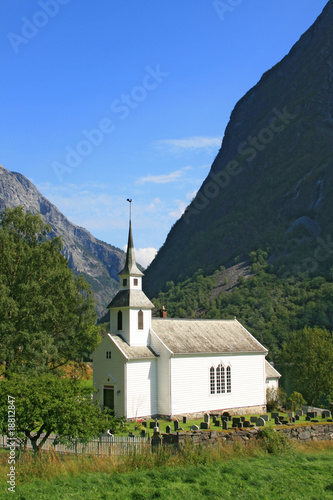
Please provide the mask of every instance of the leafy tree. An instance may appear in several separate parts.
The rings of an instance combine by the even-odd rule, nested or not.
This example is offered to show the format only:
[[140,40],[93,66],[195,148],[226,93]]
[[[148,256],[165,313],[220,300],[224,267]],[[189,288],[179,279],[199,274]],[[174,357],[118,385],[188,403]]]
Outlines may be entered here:
[[50,373],[26,376],[13,375],[10,379],[4,380],[0,383],[0,431],[12,437],[8,425],[8,396],[14,398],[15,414],[15,437],[24,447],[29,439],[35,452],[40,451],[51,433],[57,434],[56,441],[64,443],[71,443],[76,440],[86,442],[108,429],[115,431],[120,425],[120,419],[110,415],[108,410],[102,411],[98,405],[92,402],[90,389],[82,388],[79,380],[58,377]]
[[302,395],[298,392],[294,391],[289,397],[287,402],[292,411],[295,411],[302,408],[302,407],[306,402]]
[[301,392],[307,401],[311,404],[318,404],[324,399],[329,399],[333,394],[333,334],[329,331],[323,328],[313,327],[315,328],[306,328],[293,334],[291,341],[285,347],[284,357],[289,366],[290,372],[295,382],[295,388]]
[[12,209],[7,209],[2,213],[0,223],[0,362],[5,363],[6,377],[17,370],[41,370],[54,369],[70,360],[80,360],[85,352],[90,352],[95,348],[98,337],[98,331],[94,325],[96,317],[92,294],[89,286],[82,277],[75,277],[69,268],[67,259],[61,254],[61,242],[59,238],[46,239],[51,227],[43,222],[39,214],[24,213],[23,206]]

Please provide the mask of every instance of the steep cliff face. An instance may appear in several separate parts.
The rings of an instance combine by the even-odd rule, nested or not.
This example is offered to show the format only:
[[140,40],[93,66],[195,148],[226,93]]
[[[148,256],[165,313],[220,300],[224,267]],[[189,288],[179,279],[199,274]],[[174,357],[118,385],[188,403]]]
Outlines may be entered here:
[[[333,203],[333,0],[330,0],[321,15],[308,31],[303,35],[283,60],[262,76],[261,80],[236,104],[225,132],[221,148],[211,168],[196,197],[170,232],[165,243],[146,272],[145,281],[146,292],[151,296],[155,294],[170,280],[179,281],[201,268],[208,272],[240,255],[246,255],[252,250],[269,246],[272,263],[283,272],[295,270],[295,254],[301,261],[301,270],[307,271],[305,260],[315,252],[318,240],[327,242],[333,233],[332,215]],[[332,265],[331,259],[326,258],[315,267]]]
[[0,213],[7,207],[12,208],[21,204],[27,210],[33,213],[40,212],[44,221],[52,226],[51,236],[61,236],[63,243],[63,252],[69,261],[70,267],[77,273],[82,273],[92,286],[97,303],[97,310],[99,317],[105,313],[105,307],[118,289],[117,274],[125,264],[125,253],[121,250],[95,238],[86,230],[73,224],[51,203],[46,199],[26,177],[19,173],[11,172],[0,165]]

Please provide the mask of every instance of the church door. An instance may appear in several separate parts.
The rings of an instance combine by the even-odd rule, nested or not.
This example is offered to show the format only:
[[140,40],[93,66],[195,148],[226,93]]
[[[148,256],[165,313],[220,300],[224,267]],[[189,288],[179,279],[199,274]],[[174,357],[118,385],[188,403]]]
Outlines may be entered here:
[[104,386],[104,407],[108,407],[109,409],[114,410],[114,387],[112,386]]

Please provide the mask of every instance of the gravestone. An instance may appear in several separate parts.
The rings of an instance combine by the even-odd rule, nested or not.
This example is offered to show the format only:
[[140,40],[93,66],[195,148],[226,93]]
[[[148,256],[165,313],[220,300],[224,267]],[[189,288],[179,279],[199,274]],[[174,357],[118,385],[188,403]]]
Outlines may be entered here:
[[243,423],[243,427],[245,428],[249,428],[251,424],[250,421],[245,420]]
[[275,425],[282,425],[279,418],[277,417],[275,417],[274,421],[275,419]]
[[185,416],[182,417],[183,424],[187,424],[187,417]]
[[195,431],[199,430],[199,427],[196,425],[192,425],[190,429],[190,430]]
[[232,420],[232,427],[237,427],[239,426],[241,422],[241,418],[239,417],[233,417]]
[[279,418],[279,412],[271,412],[271,417],[272,419],[277,418]]
[[209,423],[207,422],[201,422],[200,425],[200,429],[206,430],[209,429]]
[[305,419],[307,421],[311,421],[311,417],[307,415]]
[[147,433],[146,429],[142,429],[141,432],[141,437],[146,437],[146,431]]
[[301,420],[300,419],[300,416],[296,414],[295,419],[297,421]]
[[147,428],[147,421],[142,421],[142,426],[146,428]]
[[180,421],[176,420],[174,422],[174,431],[180,430],[179,429],[179,422]]
[[258,418],[257,418],[256,422],[256,426],[265,426],[266,424],[266,423],[265,419],[264,419],[260,417]]
[[155,421],[150,421],[149,423],[149,427],[150,429],[154,429],[155,425]]
[[250,422],[255,423],[258,417],[254,416],[251,416],[250,418]]
[[208,424],[210,423],[210,418],[209,414],[205,413],[207,414],[204,414],[204,422]]
[[213,415],[212,418],[213,423],[216,424],[214,423],[218,420],[217,419],[216,415]]
[[303,416],[304,413],[303,410],[296,410],[296,415],[300,416],[298,417]]
[[156,426],[154,428],[154,433],[159,433],[159,428],[160,427]]
[[280,422],[284,425],[286,425],[290,422],[289,421],[284,419],[285,420],[283,420]]
[[222,423],[223,430],[227,430],[228,428],[228,420],[224,419],[223,418]]
[[171,433],[171,429],[172,430],[170,425],[166,426],[166,433],[169,434]]
[[220,427],[221,425],[221,421],[216,419],[214,423],[215,426]]
[[316,411],[308,411],[307,414],[308,417],[312,418],[316,418],[318,414],[317,413]]
[[322,413],[322,418],[331,418],[331,412],[328,410],[323,410]]
[[266,422],[269,421],[269,415],[267,414],[262,414],[264,415],[260,415],[260,418],[264,419]]
[[289,420],[290,423],[295,423],[295,419],[296,421],[295,417],[290,417]]
[[294,418],[294,412],[290,411],[289,413],[288,411],[288,418],[291,418],[289,419]]
[[243,416],[240,417],[242,423],[243,422],[244,422],[246,418]]
[[224,420],[229,421],[230,417],[225,415],[222,415],[221,418],[222,422]]

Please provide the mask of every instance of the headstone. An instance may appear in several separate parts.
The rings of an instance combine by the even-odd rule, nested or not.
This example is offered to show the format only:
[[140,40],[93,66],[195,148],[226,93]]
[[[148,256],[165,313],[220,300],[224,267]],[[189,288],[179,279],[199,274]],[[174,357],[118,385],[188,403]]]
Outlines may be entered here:
[[253,422],[255,423],[258,417],[254,416],[251,416],[250,418],[250,422],[254,423]]
[[290,417],[289,420],[290,423],[295,423],[295,419],[296,421],[295,417]]
[[154,433],[159,433],[159,428],[160,427],[156,426],[154,428]]
[[289,418],[294,418],[294,412],[290,411],[289,413],[288,411],[288,418],[291,419]]
[[167,434],[171,433],[171,429],[172,430],[170,425],[166,426],[166,432]]
[[182,417],[183,424],[187,424],[187,417],[185,416]]
[[141,437],[146,437],[146,431],[147,433],[146,429],[142,429],[141,432]]
[[195,431],[199,430],[199,427],[196,425],[192,425],[190,429],[190,430]]
[[204,422],[208,424],[210,423],[210,418],[209,414],[205,413],[207,414],[204,414]]
[[328,410],[323,410],[322,413],[322,418],[331,418],[331,412]]
[[149,427],[150,429],[154,429],[155,425],[155,421],[150,421],[149,423]]
[[215,426],[220,427],[221,425],[221,421],[216,419],[214,423]]
[[228,422],[230,418],[229,416],[223,415],[221,417],[222,422],[224,420]]
[[275,425],[280,425],[281,423],[279,418],[277,417],[275,417],[274,421],[275,419]]
[[214,425],[215,423],[217,420],[217,419],[216,415],[213,415],[212,418]]
[[241,418],[239,417],[233,417],[232,420],[232,427],[238,427],[241,422]]
[[267,414],[260,415],[260,418],[263,418],[266,422],[269,421],[269,415],[268,414]]
[[315,411],[308,411],[307,414],[308,417],[312,418],[316,418],[317,416],[317,412]]
[[147,421],[142,421],[142,426],[146,428],[147,428]]
[[179,422],[180,421],[176,420],[174,422],[174,431],[180,430],[179,429]]
[[303,410],[296,410],[296,415],[300,416],[298,417],[303,416],[304,413]]
[[223,412],[222,416],[225,416],[230,417],[231,415],[230,416],[229,412]]
[[305,419],[307,421],[311,421],[311,417],[307,415]]
[[243,422],[244,422],[246,418],[243,416],[240,417],[242,423]]
[[162,437],[158,434],[154,434],[151,441],[152,450],[153,452],[158,450],[162,443]]
[[290,422],[289,421],[284,419],[285,420],[283,420],[280,422],[284,425],[286,425]]
[[203,430],[209,429],[209,423],[207,422],[201,422],[200,425],[200,429],[204,429]]
[[250,428],[251,423],[250,422],[250,421],[245,420],[243,423],[243,427],[246,428]]
[[296,414],[295,419],[297,421],[301,420],[300,419],[300,416]]
[[227,430],[228,428],[228,420],[224,419],[223,418],[222,423],[223,430]]
[[243,422],[241,421],[238,425],[237,427],[240,429],[243,428]]
[[277,418],[279,418],[279,412],[271,412],[271,417],[272,419]]
[[256,426],[265,426],[266,424],[266,423],[265,419],[264,419],[260,417],[258,418],[257,418],[256,422]]

